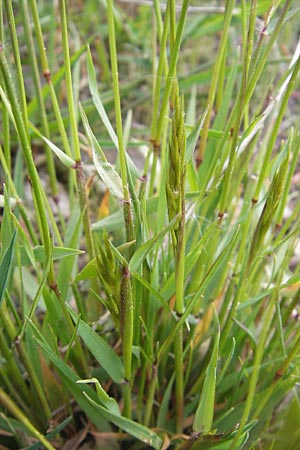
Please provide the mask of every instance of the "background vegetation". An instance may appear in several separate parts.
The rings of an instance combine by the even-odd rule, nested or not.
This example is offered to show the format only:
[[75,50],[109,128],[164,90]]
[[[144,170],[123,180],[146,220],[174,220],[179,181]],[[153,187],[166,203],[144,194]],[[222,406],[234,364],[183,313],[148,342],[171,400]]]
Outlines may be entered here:
[[205,2],[195,1],[79,1],[5,0],[0,3],[1,190],[0,321],[0,440],[2,449],[90,449],[272,449],[298,449],[300,427],[299,380],[299,172],[299,4],[291,0]]

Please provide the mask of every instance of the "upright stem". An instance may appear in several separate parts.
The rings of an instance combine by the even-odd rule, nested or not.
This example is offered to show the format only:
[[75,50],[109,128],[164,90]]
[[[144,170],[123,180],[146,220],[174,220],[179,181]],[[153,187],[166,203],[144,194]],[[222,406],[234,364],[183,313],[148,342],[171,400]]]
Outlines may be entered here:
[[[184,174],[185,169],[182,166],[181,185],[180,193],[181,199],[180,214],[177,246],[175,250],[175,261],[176,283],[176,313],[180,316],[184,313],[184,281],[185,259],[185,210],[184,183],[185,179]],[[176,383],[176,417],[177,419],[176,424],[177,432],[182,432],[183,426],[184,387],[183,364],[183,331],[182,326],[176,335],[175,342],[175,361]]]
[[[44,136],[49,139],[50,135],[44,99],[42,94],[42,90],[36,55],[32,34],[29,15],[28,4],[26,0],[21,0],[20,2],[22,13],[23,22],[26,44],[28,49],[28,53],[32,70],[33,80],[39,108],[43,131]],[[56,197],[58,192],[55,168],[53,154],[46,144],[45,146],[45,151],[48,173],[49,171],[50,184],[53,196]]]
[[129,192],[127,176],[127,171],[126,154],[123,137],[121,105],[120,97],[118,73],[118,68],[116,44],[116,40],[113,9],[113,0],[107,0],[107,8],[109,32],[109,43],[111,64],[114,98],[115,114],[118,143],[118,147],[120,162],[120,167],[123,190],[124,202],[124,215],[127,241],[131,241],[134,237],[132,212],[131,209],[131,200]]
[[76,160],[76,172],[78,187],[79,201],[81,209],[84,213],[83,218],[83,224],[88,252],[91,259],[94,257],[94,248],[91,229],[87,195],[86,194],[85,183],[81,159],[79,140],[77,122],[76,112],[75,108],[73,90],[69,48],[66,7],[65,0],[59,0],[62,35],[62,39],[64,56],[64,62],[66,77],[66,81],[68,105],[70,120],[74,159]]
[[[179,99],[177,86],[175,84],[174,89],[175,95],[174,99],[175,103],[175,107],[172,120],[172,131],[169,146],[169,159],[167,183],[166,189],[167,193],[168,209],[169,219],[171,220],[178,216],[178,220],[173,227],[172,232],[173,249],[175,264],[175,271],[176,279],[175,283],[176,291],[176,298],[175,309],[178,317],[181,317],[185,310],[184,297],[185,245],[185,173],[186,169],[185,164],[185,146],[186,148],[184,117],[183,101]],[[184,385],[183,368],[183,331],[181,326],[176,334],[174,342],[176,385],[176,428],[178,433],[182,433],[183,425]]]
[[[123,209],[127,242],[134,240],[134,232],[131,200],[128,186],[126,154],[123,137],[122,119],[118,73],[118,68],[115,29],[113,7],[113,0],[107,0],[107,10],[109,33],[109,42],[114,98],[115,114],[118,142],[118,146],[123,193]],[[131,417],[131,395],[132,361],[133,329],[134,306],[132,291],[132,282],[131,275],[127,267],[123,267],[121,290],[121,334],[125,376],[125,383],[123,388],[124,400],[124,409],[123,414],[127,417]],[[130,248],[127,253],[127,258],[129,261],[134,248]]]

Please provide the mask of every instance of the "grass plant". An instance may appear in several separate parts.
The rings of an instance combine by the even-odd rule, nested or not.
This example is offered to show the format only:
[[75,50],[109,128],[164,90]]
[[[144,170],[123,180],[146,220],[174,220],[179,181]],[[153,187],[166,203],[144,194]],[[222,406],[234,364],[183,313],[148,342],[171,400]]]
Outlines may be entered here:
[[129,449],[227,450],[250,449],[297,450],[300,425],[299,378],[299,265],[299,96],[300,44],[297,34],[299,7],[293,0],[198,3],[190,0],[160,2],[113,0],[66,1],[6,0],[0,3],[0,174],[1,178],[0,279],[0,442],[2,449],[74,448]]

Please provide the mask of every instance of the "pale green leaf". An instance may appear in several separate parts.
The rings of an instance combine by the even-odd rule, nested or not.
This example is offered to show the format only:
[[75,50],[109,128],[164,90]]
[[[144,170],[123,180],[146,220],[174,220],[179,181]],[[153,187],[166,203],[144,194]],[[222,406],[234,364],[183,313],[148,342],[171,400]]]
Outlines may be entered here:
[[193,128],[190,134],[188,135],[186,145],[186,150],[185,159],[186,161],[190,161],[192,157],[200,134],[200,130],[202,129],[205,118],[207,113],[207,109],[199,119],[195,126]]
[[80,111],[85,131],[92,149],[93,161],[96,169],[99,175],[106,186],[115,197],[121,200],[123,199],[123,192],[122,181],[118,173],[113,169],[112,165],[108,162],[104,153],[101,147],[91,129],[89,125],[87,117],[81,105],[80,106]]
[[104,108],[99,94],[98,92],[96,76],[94,67],[91,54],[89,47],[88,46],[87,53],[87,63],[88,75],[90,91],[92,95],[93,101],[102,120],[116,148],[118,149],[118,139]]
[[100,383],[98,379],[94,378],[89,379],[78,380],[77,383],[80,384],[95,384],[98,398],[100,402],[106,409],[110,411],[114,414],[120,415],[120,412],[118,404],[115,399],[109,396],[103,388]]

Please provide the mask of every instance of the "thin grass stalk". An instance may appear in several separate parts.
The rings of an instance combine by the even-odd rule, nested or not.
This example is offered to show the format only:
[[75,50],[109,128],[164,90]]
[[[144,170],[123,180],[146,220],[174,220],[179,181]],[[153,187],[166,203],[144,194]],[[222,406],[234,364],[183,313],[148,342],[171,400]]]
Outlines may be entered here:
[[[185,310],[184,293],[185,261],[185,173],[186,169],[185,164],[185,133],[183,99],[179,99],[177,89],[175,101],[175,108],[172,120],[172,133],[169,146],[169,159],[167,187],[167,198],[169,218],[172,221],[178,214],[178,221],[174,226],[172,230],[172,237],[175,268],[175,290],[176,294],[175,307],[176,312],[180,318]],[[178,433],[182,432],[183,426],[184,384],[184,379],[183,374],[184,370],[183,363],[183,327],[179,328],[174,340],[175,365],[176,413],[176,429]]]
[[120,313],[121,319],[121,329],[122,347],[124,367],[124,375],[125,379],[123,387],[123,397],[124,403],[123,416],[130,418],[132,412],[131,401],[132,355],[133,333],[133,321],[134,317],[132,291],[132,282],[130,273],[127,268],[123,268],[123,271],[121,283],[121,309]]
[[66,92],[68,104],[68,109],[70,122],[71,132],[71,136],[73,148],[73,157],[76,161],[80,161],[81,157],[78,132],[76,110],[75,109],[73,89],[71,67],[69,49],[68,28],[66,8],[65,0],[60,0],[59,3],[60,17],[62,37],[62,42],[64,58],[65,75],[66,83]]
[[235,0],[228,0],[226,3],[226,8],[225,12],[224,23],[222,31],[222,35],[217,56],[216,61],[213,72],[208,95],[207,106],[207,111],[204,123],[203,125],[201,138],[197,153],[196,160],[196,164],[198,168],[203,160],[203,159],[207,141],[208,137],[208,132],[210,124],[214,103],[216,92],[222,61],[222,57],[225,51],[225,48],[227,44],[228,34],[232,16]]
[[[114,97],[114,101],[118,146],[123,193],[123,209],[127,242],[134,241],[134,234],[132,210],[131,200],[128,186],[127,171],[126,155],[123,136],[122,121],[118,72],[118,67],[116,45],[116,41],[113,6],[113,0],[107,0],[107,12],[109,36],[109,45]],[[123,267],[121,287],[121,327],[122,347],[125,377],[125,383],[123,387],[124,403],[123,415],[127,417],[131,417],[131,393],[132,371],[132,356],[133,334],[133,323],[135,306],[133,301],[132,282],[131,275],[127,268]],[[134,249],[130,247],[127,252],[127,257],[129,261]]]
[[131,207],[131,200],[128,186],[127,173],[126,154],[123,137],[121,105],[118,74],[118,68],[116,44],[116,40],[113,7],[113,0],[107,0],[107,12],[109,32],[109,42],[111,65],[113,85],[116,126],[117,131],[119,156],[120,160],[120,169],[123,189],[124,205],[124,216],[127,242],[131,242],[134,238],[133,221]]
[[94,258],[94,246],[92,236],[89,211],[88,204],[88,200],[85,185],[85,181],[81,159],[79,139],[77,123],[76,109],[75,109],[73,88],[72,81],[71,67],[69,50],[68,29],[67,24],[66,5],[65,0],[60,0],[59,3],[63,49],[66,85],[69,116],[70,117],[71,135],[73,147],[73,155],[76,162],[75,167],[78,186],[79,202],[81,210],[84,212],[83,217],[83,224],[87,248],[90,259]]
[[[42,93],[42,89],[40,79],[38,68],[33,40],[30,23],[28,7],[27,1],[21,0],[20,4],[22,13],[22,20],[27,48],[30,62],[32,76],[39,108],[39,109],[44,136],[49,139],[50,137],[47,115],[44,101]],[[51,190],[54,197],[56,197],[58,192],[56,174],[54,162],[53,155],[51,151],[48,147],[44,145],[45,149],[47,168],[49,174],[50,184]]]
[[10,0],[4,0],[5,7],[8,20],[10,36],[13,50],[15,65],[16,63],[16,71],[17,75],[16,82],[18,86],[21,114],[23,118],[24,123],[27,123],[28,119],[27,114],[27,108],[26,97],[22,66],[19,48],[16,29],[15,20],[15,15],[13,10],[12,1]]
[[[64,149],[66,153],[69,157],[73,156],[68,139],[60,109],[56,94],[52,81],[51,72],[49,66],[47,54],[45,49],[45,45],[44,41],[37,7],[36,0],[29,0],[30,4],[30,9],[32,14],[38,47],[39,51],[39,55],[41,59],[42,73],[44,78],[48,84],[49,87],[51,100],[56,120],[58,127],[62,140]],[[74,176],[73,184],[76,185],[76,181]]]

